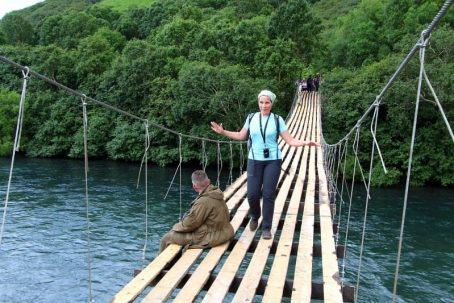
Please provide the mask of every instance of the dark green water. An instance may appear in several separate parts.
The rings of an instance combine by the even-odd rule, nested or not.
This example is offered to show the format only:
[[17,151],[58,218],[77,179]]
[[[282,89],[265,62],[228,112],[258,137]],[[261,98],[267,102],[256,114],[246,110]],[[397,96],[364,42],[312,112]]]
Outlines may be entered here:
[[[57,302],[87,302],[89,297],[87,229],[83,162],[66,160],[43,160],[18,158],[15,165],[3,239],[0,249],[0,302]],[[145,241],[145,195],[143,185],[135,188],[140,165],[102,161],[90,161],[89,184],[89,211],[91,235],[91,288],[95,302],[107,302],[131,279],[133,270],[141,267],[156,255],[160,238],[178,218],[180,206],[179,173],[166,200],[164,197],[175,173],[175,168],[149,167],[148,222],[148,237],[145,262],[141,257]],[[399,302],[454,302],[454,246],[453,225],[454,189],[424,188],[411,190],[409,201],[398,288]],[[370,201],[360,281],[359,302],[390,302],[394,276],[403,197],[403,188],[373,190]],[[359,249],[364,209],[364,192],[360,191],[354,194],[346,267],[346,281],[356,285]],[[191,168],[183,168],[182,207],[184,211],[195,195],[190,184]],[[0,176],[1,212],[2,216],[10,163],[10,159],[0,159]],[[347,204],[343,204],[341,227],[345,230]],[[225,171],[221,180],[221,188],[225,188],[229,172]],[[217,179],[215,171],[208,171],[213,182]],[[343,243],[344,236],[341,232],[339,242]]]

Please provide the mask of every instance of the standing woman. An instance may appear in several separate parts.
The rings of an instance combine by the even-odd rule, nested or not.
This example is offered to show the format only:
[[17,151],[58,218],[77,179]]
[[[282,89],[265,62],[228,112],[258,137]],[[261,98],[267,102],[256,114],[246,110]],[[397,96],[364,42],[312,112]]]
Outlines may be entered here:
[[[249,213],[251,218],[250,226],[250,230],[255,230],[258,226],[258,220],[261,214],[263,215],[262,229],[262,237],[267,240],[272,238],[271,230],[274,210],[274,204],[276,196],[276,188],[280,173],[282,160],[282,154],[277,142],[278,132],[287,144],[297,147],[302,146],[319,146],[315,141],[304,141],[293,138],[288,131],[284,120],[270,111],[276,99],[276,95],[268,90],[262,90],[258,95],[258,100],[259,112],[250,114],[246,120],[243,127],[239,132],[229,131],[225,130],[222,125],[215,122],[211,122],[211,129],[215,132],[235,140],[243,140],[250,139],[250,146],[247,165],[247,196],[250,209]],[[263,210],[260,206],[260,200],[263,196]]]

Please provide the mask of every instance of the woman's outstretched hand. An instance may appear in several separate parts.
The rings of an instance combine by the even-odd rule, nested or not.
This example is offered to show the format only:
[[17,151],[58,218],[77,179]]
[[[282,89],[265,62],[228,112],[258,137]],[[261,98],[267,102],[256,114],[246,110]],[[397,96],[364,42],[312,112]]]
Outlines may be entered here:
[[218,124],[216,122],[212,121],[211,123],[210,121],[211,127],[211,129],[215,132],[222,135],[224,131],[224,129],[222,125],[222,123]]
[[316,147],[320,146],[320,144],[314,141],[305,141],[305,145],[310,146],[316,146]]

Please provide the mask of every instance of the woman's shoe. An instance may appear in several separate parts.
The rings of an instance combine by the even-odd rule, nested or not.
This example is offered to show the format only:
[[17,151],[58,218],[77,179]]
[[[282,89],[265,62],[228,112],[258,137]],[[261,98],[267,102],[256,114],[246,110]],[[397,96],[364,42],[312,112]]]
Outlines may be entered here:
[[265,239],[271,239],[272,237],[271,231],[267,229],[266,229],[262,231],[262,238]]
[[255,231],[257,229],[258,225],[258,219],[251,218],[250,224],[249,225],[250,231]]

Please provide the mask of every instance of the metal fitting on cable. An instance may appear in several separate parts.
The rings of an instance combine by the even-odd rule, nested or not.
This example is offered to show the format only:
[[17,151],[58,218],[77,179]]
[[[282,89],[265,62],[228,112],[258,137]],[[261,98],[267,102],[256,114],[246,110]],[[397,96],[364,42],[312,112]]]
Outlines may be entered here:
[[85,106],[87,103],[86,102],[87,96],[84,94],[82,94],[81,99],[83,105]]
[[426,39],[425,36],[427,32],[427,29],[424,29],[421,33],[421,35],[420,42],[416,44],[420,47],[426,47],[428,43],[429,37],[430,39],[431,34],[428,35]]
[[23,77],[28,79],[30,76],[29,77],[30,71],[29,67],[25,66],[25,73],[23,69],[22,71]]
[[376,96],[376,98],[372,105],[372,106],[377,107],[380,105],[380,97],[378,96]]

